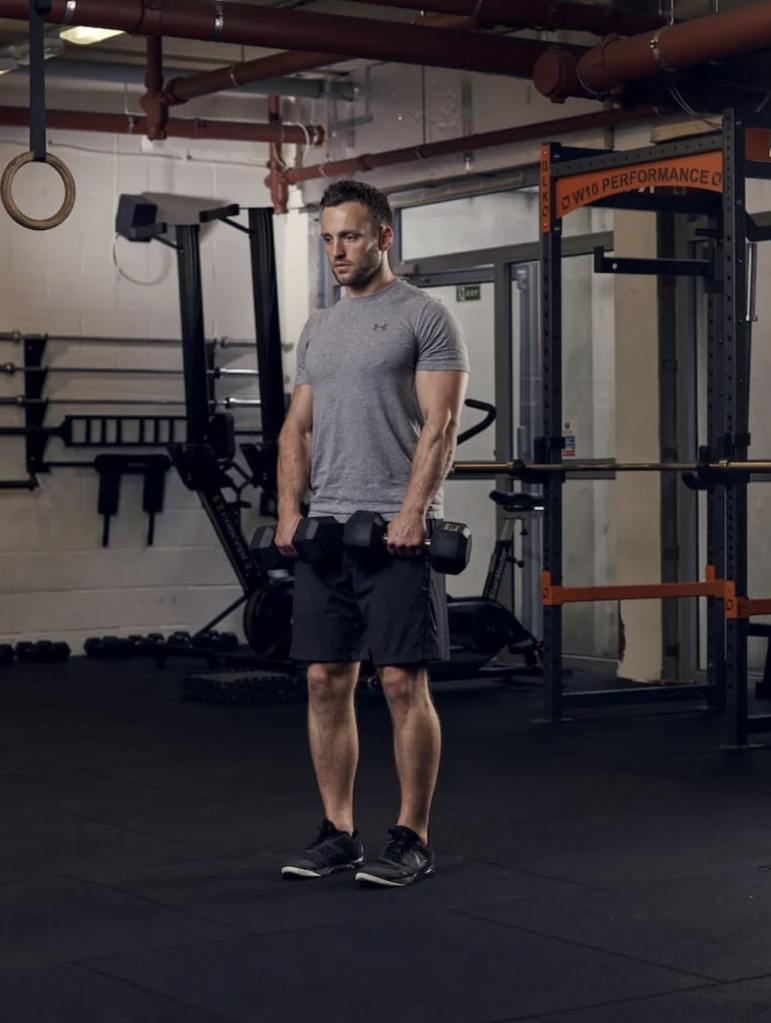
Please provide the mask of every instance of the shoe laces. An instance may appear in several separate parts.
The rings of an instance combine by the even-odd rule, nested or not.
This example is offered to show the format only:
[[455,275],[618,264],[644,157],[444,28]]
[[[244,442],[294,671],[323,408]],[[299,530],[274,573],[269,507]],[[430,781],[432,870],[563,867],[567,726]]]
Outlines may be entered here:
[[399,861],[407,848],[415,844],[416,840],[410,831],[402,827],[397,826],[388,829],[391,838],[383,854],[383,859]]
[[337,837],[338,833],[333,824],[329,820],[324,820],[319,829],[317,837],[314,840],[307,848],[310,850],[316,849],[325,843]]

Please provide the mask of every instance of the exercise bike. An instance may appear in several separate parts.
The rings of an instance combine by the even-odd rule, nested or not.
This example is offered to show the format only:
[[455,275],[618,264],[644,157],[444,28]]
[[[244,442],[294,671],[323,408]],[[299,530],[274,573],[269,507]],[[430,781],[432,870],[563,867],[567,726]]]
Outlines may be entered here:
[[[481,596],[448,597],[448,612],[450,643],[450,659],[432,666],[432,677],[436,682],[485,676],[494,676],[508,679],[518,674],[537,675],[540,671],[542,644],[498,599],[507,564],[522,568],[524,563],[514,555],[514,522],[537,515],[543,508],[542,499],[532,495],[493,490],[488,497],[508,514],[501,534],[492,551]],[[504,651],[522,658],[525,668],[508,664],[496,663],[494,659]]]

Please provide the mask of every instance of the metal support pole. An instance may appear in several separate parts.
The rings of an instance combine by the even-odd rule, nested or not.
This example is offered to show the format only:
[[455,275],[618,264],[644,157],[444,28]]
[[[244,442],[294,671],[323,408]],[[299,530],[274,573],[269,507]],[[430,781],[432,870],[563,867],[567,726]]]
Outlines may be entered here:
[[[724,368],[723,297],[720,290],[711,290],[707,297],[707,439],[711,459],[717,457],[722,453],[725,388]],[[718,709],[724,709],[726,700],[725,619],[722,602],[713,598],[707,598],[707,677],[714,694],[713,705]],[[713,566],[718,578],[726,578],[724,523],[726,491],[722,486],[707,491],[707,563]],[[716,262],[720,278],[716,285],[721,289],[724,269],[723,245],[721,240],[717,245]]]
[[[520,405],[520,419],[516,457],[523,459],[532,459],[534,438],[538,434],[541,414],[541,350],[539,328],[539,277],[537,263],[528,263],[516,267],[516,279],[520,295],[519,369]],[[540,593],[540,562],[542,546],[542,530],[540,516],[530,520],[527,525],[527,536],[523,542],[522,557],[525,562],[522,579],[522,597],[518,616],[525,627],[535,636],[543,636],[543,626]],[[525,483],[522,488],[523,492],[540,495],[539,487]]]
[[276,491],[275,473],[279,434],[285,418],[285,403],[273,222],[273,211],[269,208],[251,208],[249,212],[249,229],[259,382],[261,403],[262,447],[266,457],[266,463],[273,467],[266,489]]
[[[658,366],[660,419],[659,426],[659,449],[662,460],[678,460],[680,453],[678,411],[678,387],[679,383],[676,318],[676,292],[678,280],[674,275],[658,276]],[[662,474],[660,485],[661,577],[663,583],[677,582],[679,578],[678,517],[672,510],[677,509],[680,490],[679,480],[671,474]],[[662,674],[664,678],[680,678],[679,634],[680,606],[678,602],[663,600],[661,604],[662,636]],[[676,239],[676,214],[660,214],[657,219],[657,262],[674,260]]]
[[188,424],[187,443],[201,443],[206,439],[208,432],[209,410],[208,375],[204,321],[200,256],[200,229],[198,225],[178,225],[176,231],[182,337],[183,366]]
[[[510,458],[514,456],[513,446],[514,431],[512,399],[513,375],[513,342],[511,265],[507,263],[496,263],[494,271],[495,403],[497,412],[495,426],[495,458]],[[500,590],[500,597],[514,614],[512,565],[507,563]],[[507,520],[503,509],[496,505],[496,538],[500,540]],[[496,478],[496,488],[509,491],[513,490],[513,483],[508,477]]]
[[[561,303],[562,272],[561,262],[562,222],[557,216],[555,179],[551,175],[551,165],[559,159],[560,147],[554,143],[543,147],[542,161],[548,161],[548,167],[542,175],[542,203],[547,199],[549,207],[548,225],[541,224],[542,364],[543,450],[535,454],[548,463],[561,461],[562,413],[562,314]],[[544,715],[548,722],[559,722],[562,716],[562,610],[560,606],[546,606],[543,610],[544,674]],[[544,481],[543,552],[542,568],[549,573],[554,584],[561,585],[563,556],[562,546],[563,480],[561,474],[556,473]]]
[[[724,377],[725,381],[724,432],[729,448],[728,457],[745,460],[748,454],[749,382],[747,378],[746,267],[745,180],[745,135],[743,125],[733,109],[724,113],[723,263]],[[726,744],[730,747],[745,747],[748,739],[747,696],[747,621],[743,619],[727,619],[726,625]],[[726,576],[735,582],[737,594],[747,594],[747,478],[737,477],[725,493],[725,548]]]

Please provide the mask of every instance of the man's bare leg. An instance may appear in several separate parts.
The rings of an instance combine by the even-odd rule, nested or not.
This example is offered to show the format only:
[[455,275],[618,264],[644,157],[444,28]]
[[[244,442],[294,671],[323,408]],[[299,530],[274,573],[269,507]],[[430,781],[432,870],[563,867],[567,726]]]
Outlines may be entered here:
[[428,845],[429,816],[437,779],[441,754],[441,726],[429,691],[427,670],[422,666],[386,666],[378,670],[388,703],[394,730],[394,751],[401,792],[401,806],[398,824],[411,828]]
[[354,696],[360,666],[359,662],[347,663],[314,663],[308,667],[308,723],[311,754],[326,817],[341,831],[353,832],[353,795],[359,748]]

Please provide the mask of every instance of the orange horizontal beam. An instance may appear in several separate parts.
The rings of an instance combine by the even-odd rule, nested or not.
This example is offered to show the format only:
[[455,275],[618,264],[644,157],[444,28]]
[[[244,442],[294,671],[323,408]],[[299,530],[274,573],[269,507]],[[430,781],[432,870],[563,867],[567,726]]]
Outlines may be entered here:
[[708,597],[723,600],[726,620],[745,620],[754,616],[771,615],[771,599],[753,599],[736,595],[736,586],[733,581],[717,579],[714,567],[707,565],[704,582],[624,585],[618,586],[569,587],[552,584],[550,572],[542,572],[541,590],[543,606],[560,606],[573,603],[615,600],[680,599],[696,597]]
[[708,569],[706,582],[642,584],[617,586],[569,587],[552,585],[550,572],[542,572],[542,602],[544,606],[560,606],[571,603],[619,600],[660,599],[702,597],[724,598],[726,594],[726,582],[714,578],[714,570]]
[[725,614],[726,619],[735,620],[745,620],[754,616],[771,615],[771,599],[755,599],[735,596],[735,583],[726,583]]

